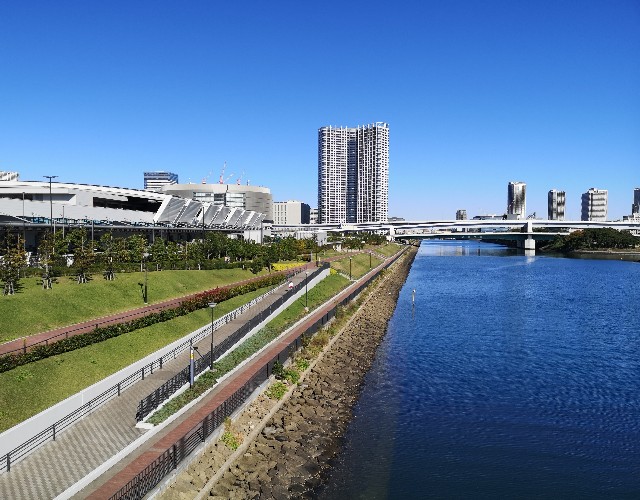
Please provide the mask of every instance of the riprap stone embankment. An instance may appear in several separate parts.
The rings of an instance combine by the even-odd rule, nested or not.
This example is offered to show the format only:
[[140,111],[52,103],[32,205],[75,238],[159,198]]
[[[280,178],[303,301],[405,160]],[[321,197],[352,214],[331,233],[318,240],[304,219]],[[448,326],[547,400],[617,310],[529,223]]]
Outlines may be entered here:
[[[394,311],[399,293],[407,276],[417,250],[413,247],[389,272],[358,310],[339,336],[288,399],[269,421],[245,452],[206,493],[212,498],[238,499],[253,498],[310,498],[326,477],[330,461],[340,452],[342,439],[352,415],[352,409],[359,395],[361,384],[375,357],[376,351],[386,332],[388,322]],[[225,461],[230,452],[219,442],[210,448],[183,473],[179,476],[174,484],[165,491],[163,498],[173,499],[193,498]],[[274,404],[262,396],[234,424],[235,431],[247,436]]]

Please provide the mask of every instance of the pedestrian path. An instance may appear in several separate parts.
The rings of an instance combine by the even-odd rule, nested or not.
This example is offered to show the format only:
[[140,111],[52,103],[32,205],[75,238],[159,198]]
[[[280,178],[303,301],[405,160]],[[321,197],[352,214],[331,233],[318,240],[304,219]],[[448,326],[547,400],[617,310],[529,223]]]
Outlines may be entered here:
[[[17,500],[54,498],[76,483],[148,431],[137,429],[135,418],[138,402],[189,364],[189,351],[187,350],[155,372],[133,386],[57,436],[55,441],[48,442],[21,461],[11,465],[11,471],[0,475],[0,498]],[[219,343],[260,312],[269,308],[279,297],[289,292],[283,287],[214,332],[214,343]],[[209,350],[210,341],[208,337],[196,345],[203,354]],[[305,272],[300,272],[293,277],[294,285],[305,279]]]

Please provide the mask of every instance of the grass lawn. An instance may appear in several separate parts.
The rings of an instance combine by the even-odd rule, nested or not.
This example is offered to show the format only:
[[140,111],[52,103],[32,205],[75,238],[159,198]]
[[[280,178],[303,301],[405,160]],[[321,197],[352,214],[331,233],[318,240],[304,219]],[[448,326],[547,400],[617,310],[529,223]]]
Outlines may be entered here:
[[[211,322],[211,312],[207,308],[173,320],[153,325],[91,346],[28,364],[0,374],[0,432],[5,430],[74,394],[189,333]],[[215,317],[219,317],[266,292],[270,288],[264,288],[259,290],[221,302],[215,309]]]
[[[144,273],[117,273],[115,281],[107,281],[97,274],[89,283],[79,285],[74,280],[67,277],[61,277],[51,290],[44,290],[38,285],[36,277],[21,280],[22,289],[15,296],[0,296],[0,343],[25,336],[123,311],[140,307],[144,305],[140,284],[144,282]],[[154,303],[243,280],[256,276],[248,270],[236,269],[224,269],[220,270],[168,270],[148,273],[148,288],[149,302]]]
[[375,251],[379,253],[388,257],[392,256],[399,251],[402,247],[401,245],[394,243],[390,243],[383,245],[370,247]]
[[[369,265],[370,259],[369,254],[353,254],[351,257],[351,265],[348,257],[331,263],[331,267],[348,276],[350,272],[350,266],[351,268],[351,274],[354,279],[359,278],[366,274],[370,269]],[[374,268],[382,262],[382,261],[374,256],[371,256],[371,268]]]

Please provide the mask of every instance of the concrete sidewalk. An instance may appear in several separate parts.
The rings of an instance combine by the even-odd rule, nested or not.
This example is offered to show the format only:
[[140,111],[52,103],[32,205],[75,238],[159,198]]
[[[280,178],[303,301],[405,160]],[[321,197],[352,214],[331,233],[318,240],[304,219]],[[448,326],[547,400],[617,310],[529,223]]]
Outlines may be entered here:
[[[0,475],[0,498],[15,499],[53,498],[60,494],[132,443],[147,431],[137,429],[135,417],[138,402],[188,365],[190,351],[186,350],[174,360],[133,386],[57,436],[55,441],[48,442],[21,461],[12,465],[11,471]],[[268,309],[279,297],[288,293],[288,288],[283,288],[269,296],[244,313],[215,331],[213,341],[217,344],[236,331],[239,327],[262,311]],[[208,337],[197,345],[202,353],[206,353],[211,345]],[[305,274],[301,271],[293,279],[295,285],[304,279]]]

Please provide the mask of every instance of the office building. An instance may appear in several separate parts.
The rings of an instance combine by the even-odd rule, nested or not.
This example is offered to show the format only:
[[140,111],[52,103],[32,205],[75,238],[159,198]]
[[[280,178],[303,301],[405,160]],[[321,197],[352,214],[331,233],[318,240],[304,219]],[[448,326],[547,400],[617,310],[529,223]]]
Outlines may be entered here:
[[608,191],[594,188],[590,188],[587,192],[582,194],[581,201],[581,221],[605,221],[607,217]]
[[548,220],[565,220],[565,214],[566,198],[565,191],[560,191],[553,189],[548,192]]
[[640,215],[640,188],[635,188],[634,190],[634,194],[632,208],[632,216],[635,215]]
[[467,211],[464,209],[460,209],[456,211],[456,220],[467,220]]
[[292,201],[276,202],[273,203],[274,223],[276,225],[291,225],[310,224],[310,205],[297,201]]
[[149,191],[160,192],[164,186],[169,185],[178,184],[178,175],[174,173],[170,172],[162,171],[156,171],[154,172],[144,172],[144,189]]
[[374,124],[352,128],[321,127],[318,131],[318,213],[319,223],[369,222],[386,222],[388,217],[389,128],[387,123],[378,122]]
[[526,184],[523,182],[513,181],[515,182],[509,182],[508,187],[508,199],[507,212],[508,218],[522,219],[526,219]]

